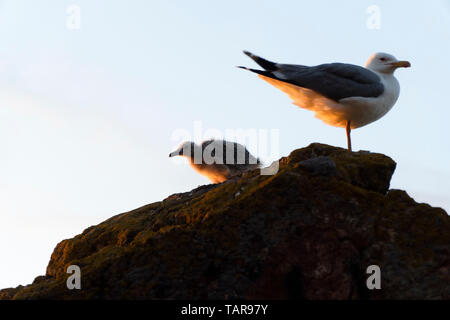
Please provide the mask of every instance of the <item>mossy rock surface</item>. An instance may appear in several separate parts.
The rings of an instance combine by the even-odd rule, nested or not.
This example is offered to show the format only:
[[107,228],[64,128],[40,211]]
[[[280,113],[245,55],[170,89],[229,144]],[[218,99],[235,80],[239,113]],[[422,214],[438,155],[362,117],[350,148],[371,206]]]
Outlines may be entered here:
[[[87,228],[82,234],[59,243],[52,254],[45,276],[37,277],[31,285],[0,290],[0,299],[275,299],[450,299],[450,218],[444,210],[417,203],[403,191],[388,189],[396,164],[388,156],[366,152],[349,152],[343,149],[320,144],[314,144],[297,150],[279,161],[279,171],[274,175],[259,175],[259,169],[220,184],[203,186],[186,193],[172,195],[164,200],[111,218],[98,225]],[[78,265],[81,269],[82,290],[68,290],[66,285],[68,265]],[[367,290],[367,268],[377,264],[381,270],[381,290]]]

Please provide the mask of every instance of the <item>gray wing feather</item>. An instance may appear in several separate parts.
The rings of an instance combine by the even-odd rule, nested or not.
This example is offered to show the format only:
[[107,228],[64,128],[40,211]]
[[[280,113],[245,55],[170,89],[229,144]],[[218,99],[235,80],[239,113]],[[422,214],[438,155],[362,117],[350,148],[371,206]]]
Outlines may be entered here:
[[331,63],[311,67],[299,65],[281,64],[277,64],[278,69],[270,72],[265,72],[267,76],[302,87],[313,90],[327,97],[337,101],[344,98],[353,97],[377,97],[383,93],[384,87],[379,76],[375,73],[365,68],[351,64],[339,63]]
[[[223,148],[221,154],[223,158],[222,160],[222,164],[227,164],[231,169],[235,168],[236,169],[242,168],[242,166],[260,164],[260,160],[252,155],[250,153],[244,146],[235,142],[231,142],[222,140],[217,140],[211,139],[202,142],[202,151],[205,152],[206,147],[211,144],[215,145],[215,147],[211,152],[211,156],[214,157],[216,156],[216,151],[220,151],[215,148],[222,148]],[[229,154],[227,159],[227,153]]]

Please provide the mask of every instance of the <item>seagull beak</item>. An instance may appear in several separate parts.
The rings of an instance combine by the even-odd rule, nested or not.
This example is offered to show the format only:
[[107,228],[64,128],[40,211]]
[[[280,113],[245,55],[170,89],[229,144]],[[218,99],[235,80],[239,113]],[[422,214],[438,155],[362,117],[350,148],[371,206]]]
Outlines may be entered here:
[[176,150],[176,151],[170,153],[169,156],[170,157],[180,156],[183,155],[182,150],[180,151]]
[[392,66],[396,68],[402,67],[407,68],[411,66],[410,62],[408,61],[399,61],[391,63]]

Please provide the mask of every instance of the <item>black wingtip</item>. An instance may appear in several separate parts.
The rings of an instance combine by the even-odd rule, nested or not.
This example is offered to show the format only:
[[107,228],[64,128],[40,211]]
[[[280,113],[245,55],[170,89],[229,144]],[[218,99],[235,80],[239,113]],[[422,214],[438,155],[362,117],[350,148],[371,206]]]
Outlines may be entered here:
[[276,63],[270,61],[260,57],[246,50],[243,50],[243,53],[250,57],[253,60],[259,65],[268,71],[273,71],[277,69]]
[[274,78],[274,76],[269,72],[263,70],[259,70],[242,66],[237,66],[237,68],[243,69],[261,75]]

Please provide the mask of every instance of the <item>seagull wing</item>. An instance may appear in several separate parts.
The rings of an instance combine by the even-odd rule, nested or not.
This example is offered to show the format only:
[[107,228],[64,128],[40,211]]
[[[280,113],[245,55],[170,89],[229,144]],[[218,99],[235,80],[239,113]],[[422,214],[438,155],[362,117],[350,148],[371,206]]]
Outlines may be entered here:
[[337,101],[344,98],[353,97],[377,97],[383,93],[384,87],[379,76],[375,73],[365,68],[356,65],[340,63],[334,63],[324,64],[312,67],[300,65],[274,63],[247,52],[244,52],[266,70],[256,70],[243,67],[243,68],[270,78],[312,90],[330,99]]
[[[235,142],[231,142],[223,140],[217,140],[212,139],[201,142],[204,157],[205,156],[216,157],[217,155],[220,164],[226,164],[230,169],[239,170],[241,169],[242,165],[258,165],[261,163],[259,159],[254,157],[246,148],[246,147],[240,144]],[[205,151],[207,147],[209,149]],[[220,161],[220,156],[222,158]]]

